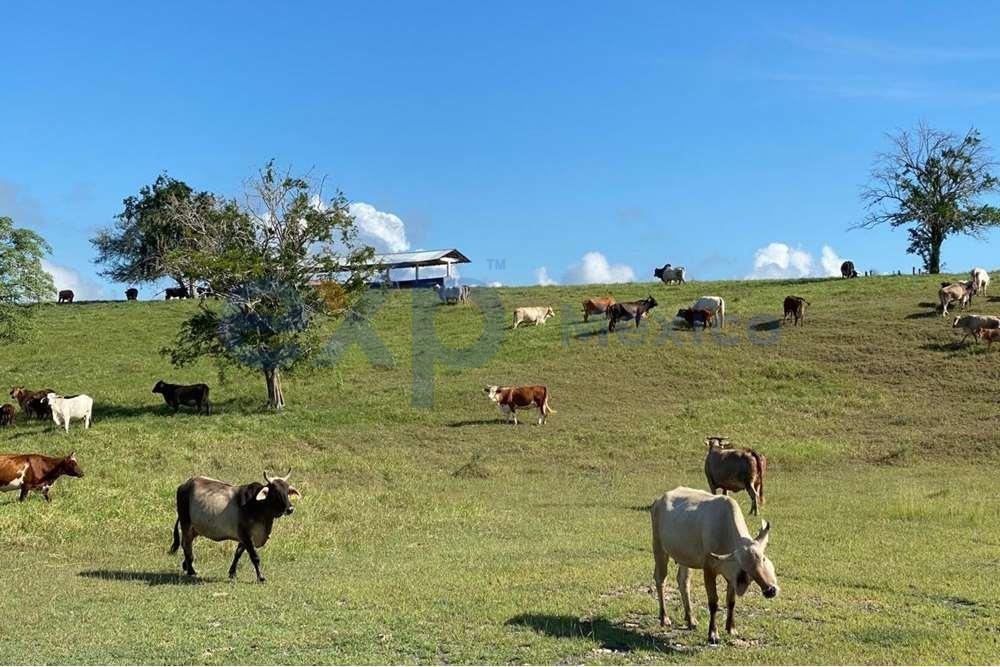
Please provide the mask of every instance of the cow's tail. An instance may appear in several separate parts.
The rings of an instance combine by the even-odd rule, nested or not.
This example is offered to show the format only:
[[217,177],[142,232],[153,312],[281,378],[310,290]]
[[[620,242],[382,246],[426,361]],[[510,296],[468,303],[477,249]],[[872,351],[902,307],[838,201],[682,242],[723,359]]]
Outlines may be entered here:
[[547,416],[547,415],[556,413],[556,411],[550,407],[549,402],[549,397],[547,389],[543,400],[542,409],[543,413]]
[[719,320],[719,327],[720,329],[724,328],[725,324],[725,302],[724,298],[720,297]]
[[764,504],[764,481],[766,469],[766,457],[752,449],[749,451],[755,460],[758,473],[759,501],[760,506]]
[[175,554],[180,546],[180,533],[179,529],[180,517],[175,521],[175,525],[173,529],[173,542],[168,552],[170,554]]

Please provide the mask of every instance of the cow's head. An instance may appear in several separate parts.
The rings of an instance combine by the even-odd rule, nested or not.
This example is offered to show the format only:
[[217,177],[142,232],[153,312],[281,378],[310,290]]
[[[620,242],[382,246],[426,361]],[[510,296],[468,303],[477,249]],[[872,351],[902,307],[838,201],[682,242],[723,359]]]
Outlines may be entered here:
[[765,598],[774,598],[780,591],[773,565],[765,553],[769,538],[770,524],[764,520],[758,536],[747,544],[742,544],[729,554],[709,554],[716,569],[726,578],[729,585],[735,585],[737,596],[745,594],[751,581],[756,582]]
[[19,386],[13,386],[10,391],[10,396],[17,401],[24,392],[24,388]]
[[648,309],[654,307],[658,305],[657,301],[650,295],[648,295],[646,301]]
[[484,393],[490,400],[494,402],[498,402],[498,396],[500,388],[499,386],[492,385],[484,387]]
[[550,307],[547,307],[544,315],[544,319],[548,320],[547,319],[554,316],[554,309]]
[[51,406],[55,399],[59,398],[59,396],[53,392],[50,392],[45,395],[45,397],[40,401],[44,404]]
[[682,308],[677,311],[676,317],[686,318],[687,316],[690,311],[691,310],[686,308]]
[[731,440],[727,437],[717,436],[707,436],[704,441],[709,448],[717,447],[718,448],[723,448],[727,447],[731,444]]
[[662,278],[664,270],[666,267],[662,268],[654,268],[653,274],[655,278]]
[[158,393],[162,394],[164,391],[165,383],[160,379],[156,384],[152,390],[152,393]]
[[291,506],[290,495],[302,497],[300,493],[288,483],[291,470],[285,476],[270,478],[265,471],[263,476],[268,485],[262,487],[255,497],[256,502],[265,504],[274,516],[291,515],[295,509]]
[[75,453],[71,453],[60,462],[60,472],[64,475],[80,478],[84,477],[84,473],[80,467],[75,457]]

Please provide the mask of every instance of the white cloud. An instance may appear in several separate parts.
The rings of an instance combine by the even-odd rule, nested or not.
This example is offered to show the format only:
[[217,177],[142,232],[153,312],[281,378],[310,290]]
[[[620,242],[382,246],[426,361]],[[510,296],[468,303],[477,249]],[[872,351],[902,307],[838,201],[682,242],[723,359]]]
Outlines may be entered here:
[[755,251],[754,268],[748,279],[801,278],[815,276],[839,276],[842,259],[830,245],[823,245],[820,260],[818,264],[810,253],[800,248],[794,248],[784,243],[773,242]]
[[53,282],[57,291],[68,289],[72,290],[76,300],[100,300],[109,298],[107,288],[95,282],[85,278],[78,272],[73,269],[44,260],[41,261],[42,269],[52,276]]
[[354,218],[359,230],[359,239],[363,242],[371,245],[379,252],[403,252],[409,250],[410,245],[406,237],[405,225],[399,217],[391,213],[380,211],[373,206],[363,202],[354,202],[349,205],[349,212]]
[[821,263],[823,268],[824,274],[829,277],[839,277],[841,273],[840,267],[844,260],[828,245],[824,245],[822,249],[821,258]]
[[549,286],[559,284],[549,276],[546,267],[542,266],[535,270],[536,283],[541,286]]
[[502,287],[503,283],[499,281],[491,281],[486,284],[487,287],[495,288]]
[[601,252],[592,251],[586,253],[580,262],[569,267],[564,276],[564,282],[569,284],[616,283],[634,282],[635,274],[631,267],[623,264],[611,264]]

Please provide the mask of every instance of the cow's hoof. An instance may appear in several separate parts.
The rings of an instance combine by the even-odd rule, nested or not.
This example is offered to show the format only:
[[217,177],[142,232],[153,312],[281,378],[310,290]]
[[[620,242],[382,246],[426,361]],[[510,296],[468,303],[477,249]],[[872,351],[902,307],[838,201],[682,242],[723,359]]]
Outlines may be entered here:
[[717,646],[720,644],[720,640],[718,635],[717,634],[715,635],[710,635],[708,640],[708,644],[711,646]]
[[262,576],[259,576],[258,579],[258,583],[262,584],[266,583],[266,578]]

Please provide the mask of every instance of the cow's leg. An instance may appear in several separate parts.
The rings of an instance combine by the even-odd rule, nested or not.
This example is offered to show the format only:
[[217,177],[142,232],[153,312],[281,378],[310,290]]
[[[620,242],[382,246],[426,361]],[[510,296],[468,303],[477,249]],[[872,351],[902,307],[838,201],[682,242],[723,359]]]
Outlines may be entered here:
[[41,492],[46,502],[50,502],[50,497],[49,492],[52,485],[46,484],[42,486]]
[[193,541],[195,537],[195,533],[190,525],[185,526],[181,525],[182,537],[182,547],[184,555],[184,559],[182,567],[186,574],[190,576],[196,576],[196,572],[193,567]]
[[733,583],[727,582],[727,607],[726,632],[731,635],[736,635],[735,624],[735,618],[734,614],[736,598],[735,584]]
[[535,404],[538,406],[539,413],[538,422],[537,422],[539,426],[544,425],[545,421],[545,417],[544,404],[539,402]]
[[229,578],[232,579],[236,577],[238,563],[245,550],[245,548],[242,543],[239,543],[235,551],[234,557],[228,574]]
[[585,309],[584,312],[583,316],[583,320],[585,323],[588,322],[589,315],[589,311]]
[[516,411],[512,404],[510,411],[510,415],[514,425],[517,425],[518,423],[516,415]]
[[27,497],[29,493],[29,490],[27,486],[22,486],[20,490],[19,499],[19,501],[24,501]]
[[266,580],[261,572],[260,565],[260,559],[256,549],[251,538],[247,534],[246,538],[242,542],[249,556],[254,567],[259,582],[263,584]]
[[89,429],[90,424],[92,415],[91,411],[88,411],[85,416],[85,429]]
[[695,629],[697,624],[691,613],[690,594],[690,568],[683,566],[679,566],[677,577],[678,591],[679,589],[685,616],[685,621],[689,630]]
[[719,642],[719,637],[716,624],[716,617],[718,610],[718,594],[716,584],[716,574],[707,567],[704,571],[704,579],[708,602],[710,616],[708,632],[708,643],[716,646]]
[[668,627],[672,624],[666,614],[663,583],[667,574],[669,559],[662,547],[655,524],[653,528],[652,546],[654,561],[654,579],[659,609],[659,622],[661,627]]
[[750,497],[751,501],[751,514],[756,515],[758,514],[758,495],[751,480],[746,480],[745,489]]

